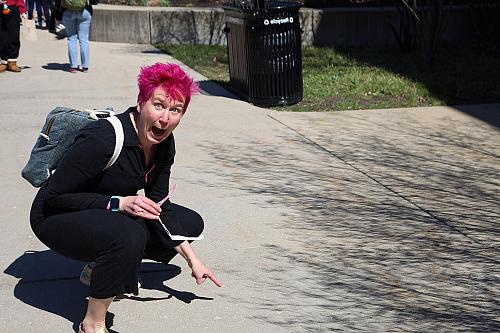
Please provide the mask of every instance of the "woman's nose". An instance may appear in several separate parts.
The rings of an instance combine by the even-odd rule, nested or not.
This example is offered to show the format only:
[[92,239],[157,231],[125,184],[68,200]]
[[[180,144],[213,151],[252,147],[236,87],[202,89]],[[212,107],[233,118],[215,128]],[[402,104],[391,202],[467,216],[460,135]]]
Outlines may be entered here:
[[168,110],[166,110],[161,114],[160,118],[160,122],[163,123],[168,123],[169,119],[169,114]]

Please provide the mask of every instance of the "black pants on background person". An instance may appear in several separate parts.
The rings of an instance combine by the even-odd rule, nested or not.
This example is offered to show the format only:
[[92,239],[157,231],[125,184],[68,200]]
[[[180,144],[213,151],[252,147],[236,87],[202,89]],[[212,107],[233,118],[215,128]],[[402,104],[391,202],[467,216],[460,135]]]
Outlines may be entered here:
[[[42,17],[44,17],[46,22],[46,26],[48,27],[51,19],[51,15],[49,9],[50,0],[36,0],[38,1],[40,5],[37,9],[37,18],[38,22],[37,23],[40,28],[42,27]],[[35,6],[35,0],[27,0],[27,4],[29,9],[28,12],[28,19],[33,19],[33,10]]]
[[19,10],[17,6],[9,6],[10,12],[9,14],[0,14],[0,58],[4,61],[17,60],[19,55],[20,45],[20,25],[21,21],[20,14]]
[[47,0],[49,4],[50,14],[50,19],[47,23],[47,27],[49,31],[53,32],[55,31],[56,23],[55,25],[56,19],[56,10],[57,12],[55,0]]

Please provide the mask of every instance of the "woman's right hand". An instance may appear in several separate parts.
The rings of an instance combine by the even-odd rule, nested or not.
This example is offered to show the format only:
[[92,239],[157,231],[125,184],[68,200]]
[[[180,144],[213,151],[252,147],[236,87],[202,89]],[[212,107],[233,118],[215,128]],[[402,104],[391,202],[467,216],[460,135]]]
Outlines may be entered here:
[[147,219],[152,219],[156,220],[160,217],[161,207],[157,203],[146,197],[141,195],[134,196],[128,196],[120,198],[119,211],[125,213],[129,215]]

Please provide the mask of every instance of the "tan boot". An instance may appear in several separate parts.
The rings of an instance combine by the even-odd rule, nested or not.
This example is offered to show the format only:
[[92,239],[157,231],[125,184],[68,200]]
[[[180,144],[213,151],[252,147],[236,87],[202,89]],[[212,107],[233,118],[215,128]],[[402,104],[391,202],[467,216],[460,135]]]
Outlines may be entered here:
[[0,63],[0,73],[6,71],[8,67],[8,65],[3,63]]
[[21,72],[21,68],[17,66],[17,61],[8,61],[8,70],[12,72]]

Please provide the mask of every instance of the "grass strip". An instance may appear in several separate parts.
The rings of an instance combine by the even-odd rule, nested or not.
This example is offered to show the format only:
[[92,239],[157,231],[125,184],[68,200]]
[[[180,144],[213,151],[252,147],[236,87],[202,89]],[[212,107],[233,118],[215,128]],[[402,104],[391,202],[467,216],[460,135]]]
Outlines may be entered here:
[[[418,56],[414,54],[402,53],[396,48],[389,47],[381,48],[370,48],[346,51],[320,47],[304,47],[302,51],[303,69],[304,97],[302,101],[294,105],[275,109],[287,111],[328,111],[358,109],[389,108],[405,107],[489,103],[500,102],[500,57],[483,52],[478,48],[440,47],[433,69],[422,69]],[[168,45],[160,44],[155,46],[179,60],[208,78],[224,86],[229,88],[228,56],[225,46],[185,45]]]

